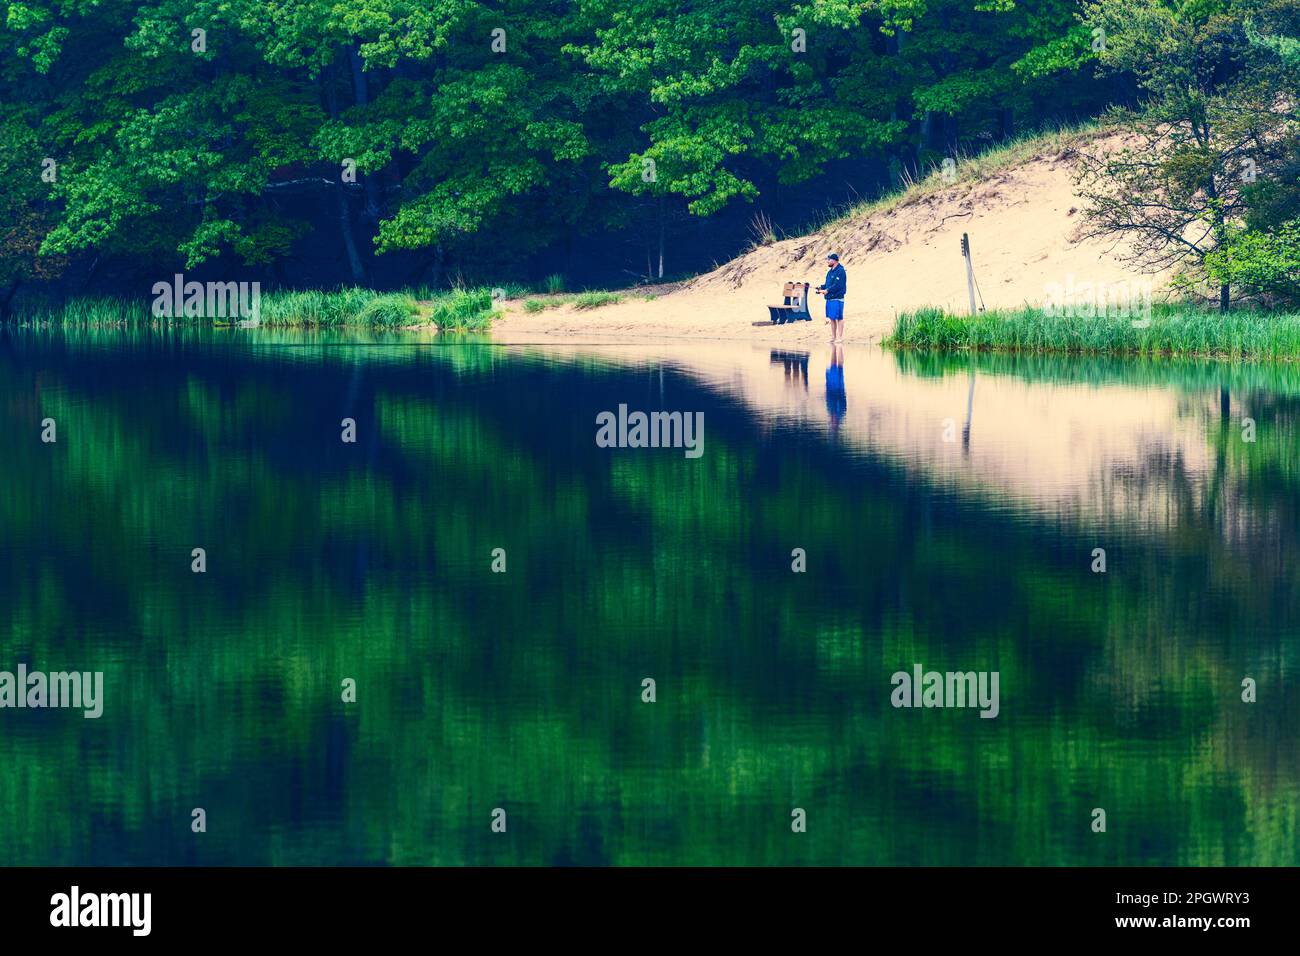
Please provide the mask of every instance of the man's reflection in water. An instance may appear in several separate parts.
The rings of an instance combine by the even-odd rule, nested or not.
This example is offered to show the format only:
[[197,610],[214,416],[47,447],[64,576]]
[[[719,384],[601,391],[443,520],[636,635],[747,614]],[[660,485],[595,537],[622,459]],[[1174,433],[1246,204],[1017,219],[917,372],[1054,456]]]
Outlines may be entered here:
[[808,364],[810,352],[804,351],[787,351],[774,349],[770,353],[770,365],[782,364],[787,387],[798,389],[801,385],[804,392],[808,390]]
[[843,346],[833,344],[831,352],[831,360],[826,372],[826,400],[832,435],[838,434],[838,429],[847,411],[847,401],[845,389],[843,366]]

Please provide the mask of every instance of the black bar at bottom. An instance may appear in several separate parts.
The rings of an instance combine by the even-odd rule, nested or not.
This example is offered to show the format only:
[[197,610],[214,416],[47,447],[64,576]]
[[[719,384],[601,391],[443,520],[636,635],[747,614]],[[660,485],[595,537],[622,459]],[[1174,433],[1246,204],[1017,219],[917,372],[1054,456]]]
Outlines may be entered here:
[[139,938],[201,943],[279,940],[323,944],[450,928],[481,933],[484,940],[522,934],[542,942],[555,931],[570,941],[606,939],[611,920],[632,935],[689,929],[703,921],[713,935],[725,929],[735,939],[762,935],[784,923],[792,931],[812,920],[819,935],[840,930],[860,936],[899,930],[933,939],[1002,940],[1107,936],[1181,940],[1196,935],[1228,944],[1256,931],[1276,933],[1295,925],[1297,869],[860,869],[538,869],[0,868],[0,919],[5,939],[74,937],[81,942]]

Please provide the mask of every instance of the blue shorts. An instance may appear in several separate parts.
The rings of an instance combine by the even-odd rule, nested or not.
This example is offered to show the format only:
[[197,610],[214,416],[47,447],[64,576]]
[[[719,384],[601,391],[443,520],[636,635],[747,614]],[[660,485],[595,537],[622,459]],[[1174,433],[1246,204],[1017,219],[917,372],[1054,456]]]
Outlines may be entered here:
[[833,299],[825,301],[827,319],[834,321],[842,320],[844,316],[844,299]]

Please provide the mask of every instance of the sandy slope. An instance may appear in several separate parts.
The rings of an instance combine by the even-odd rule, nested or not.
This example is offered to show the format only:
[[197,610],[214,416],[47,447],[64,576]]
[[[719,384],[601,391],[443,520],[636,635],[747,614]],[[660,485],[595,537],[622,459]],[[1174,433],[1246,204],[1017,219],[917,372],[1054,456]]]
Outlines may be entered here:
[[[1072,154],[1046,154],[977,182],[960,183],[941,192],[912,200],[885,213],[843,221],[817,233],[762,247],[648,302],[632,294],[621,304],[581,311],[566,307],[529,315],[514,301],[493,331],[500,341],[645,337],[742,339],[759,342],[819,342],[829,337],[819,297],[813,300],[814,321],[778,327],[768,324],[766,303],[779,301],[780,284],[787,279],[820,283],[824,277],[823,255],[838,251],[848,273],[846,341],[875,342],[890,330],[896,312],[930,304],[966,312],[969,303],[959,239],[964,231],[971,237],[976,276],[985,304],[991,308],[1044,303],[1048,285],[1144,283],[1152,279],[1118,260],[1114,242],[1078,239],[1082,203],[1074,190]],[[1108,140],[1088,147],[1106,149]]]

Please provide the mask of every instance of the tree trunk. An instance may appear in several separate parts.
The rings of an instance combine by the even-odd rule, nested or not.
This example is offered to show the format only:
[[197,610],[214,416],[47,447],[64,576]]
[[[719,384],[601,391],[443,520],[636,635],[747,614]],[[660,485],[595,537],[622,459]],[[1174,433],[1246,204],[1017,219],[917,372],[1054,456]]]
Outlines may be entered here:
[[[84,295],[95,273],[100,260],[98,255],[96,255],[80,280],[77,287],[77,295]],[[65,284],[62,292],[65,301],[70,297]]]
[[432,288],[436,290],[441,282],[445,255],[443,247],[440,245],[434,246],[433,258],[427,270],[427,284]]
[[665,223],[664,198],[660,195],[659,202],[659,231],[658,254],[658,278],[662,281],[664,274],[665,244]]
[[924,148],[937,151],[941,149],[942,134],[938,129],[940,122],[940,115],[932,111],[925,111],[921,123],[921,141]]
[[357,46],[353,45],[348,50],[348,57],[354,95],[355,104],[363,107],[368,105],[368,95],[367,80],[364,70],[364,64]]
[[[355,104],[362,109],[368,106],[369,101],[367,77],[363,69],[364,64],[358,48],[355,44],[348,50]],[[377,173],[362,173],[362,182],[365,192],[365,218],[377,227],[381,214]]]
[[[343,183],[340,179],[336,184],[336,197],[338,221],[353,280],[357,284],[365,284],[366,279],[364,266],[358,251],[353,230],[348,200]],[[337,119],[339,112],[334,84],[326,78],[325,96],[331,118]],[[339,176],[336,168],[334,175]]]
[[[1218,201],[1222,193],[1214,176],[1212,173],[1205,184],[1205,192],[1212,205],[1212,219],[1211,226],[1215,249],[1224,249],[1228,235],[1228,229],[1223,205]],[[1230,288],[1228,284],[1221,284],[1219,291],[1219,305],[1221,313],[1227,313],[1230,308]],[[1211,131],[1208,126],[1203,131],[1197,133],[1197,140],[1207,146],[1211,143]],[[1202,253],[1202,264],[1205,257]]]
[[360,257],[353,232],[348,200],[343,185],[339,184],[336,189],[337,207],[340,231],[345,247],[353,280],[356,284],[364,284],[366,279],[364,266]]

